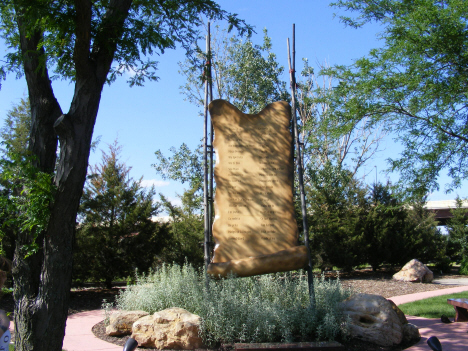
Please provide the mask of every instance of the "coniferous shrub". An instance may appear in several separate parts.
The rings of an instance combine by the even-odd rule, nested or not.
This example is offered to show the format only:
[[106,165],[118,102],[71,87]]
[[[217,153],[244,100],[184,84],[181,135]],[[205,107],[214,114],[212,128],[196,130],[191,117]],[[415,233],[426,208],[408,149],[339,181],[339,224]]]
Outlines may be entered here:
[[156,256],[166,244],[167,228],[151,220],[159,212],[159,205],[153,201],[154,197],[154,189],[146,190],[141,184],[141,180],[135,180],[129,176],[130,168],[118,160],[121,149],[117,142],[109,146],[109,153],[103,152],[101,163],[90,168],[90,174],[83,192],[79,214],[79,223],[77,227],[75,240],[76,246],[74,261],[74,279],[104,281],[107,287],[111,287],[113,280],[130,276],[136,269],[147,271],[156,259]]
[[460,263],[459,274],[464,275],[468,275],[468,258],[464,258]]
[[355,266],[364,263],[362,251],[363,244],[362,228],[365,211],[365,188],[353,178],[351,172],[340,167],[327,163],[322,170],[309,170],[312,185],[308,195],[309,202],[311,247],[315,253],[319,256],[323,266],[336,266],[348,271],[352,270]]
[[315,299],[310,303],[307,281],[304,274],[282,273],[243,278],[230,277],[218,280],[209,279],[207,287],[204,272],[195,270],[192,265],[165,265],[149,275],[138,276],[136,284],[128,287],[117,299],[117,308],[125,310],[143,310],[151,313],[172,307],[181,307],[202,317],[201,335],[208,345],[213,346],[219,343],[248,342],[279,342],[325,340],[334,340],[346,332],[346,321],[341,312],[338,304],[351,294],[342,288],[339,281],[327,281],[323,278],[314,282]]
[[[463,207],[463,202],[458,196],[456,199],[456,207],[450,210],[453,217],[447,222],[448,238],[448,248],[449,254],[454,261],[461,262],[460,274],[468,274],[468,222],[467,209]],[[466,271],[466,273],[462,273],[462,271]]]
[[394,266],[400,266],[415,258],[425,262],[434,261],[443,251],[443,239],[437,228],[437,222],[434,218],[434,215],[429,213],[423,208],[424,200],[408,203],[404,202],[399,194],[392,190],[390,182],[386,184],[379,183],[372,185],[368,198],[369,204],[364,233],[366,246],[364,250],[366,260],[374,270],[384,263]]
[[321,268],[335,266],[346,271],[353,269],[357,266],[370,264],[374,270],[385,264],[400,266],[414,258],[427,262],[437,263],[446,270],[445,240],[437,228],[437,222],[432,215],[424,209],[424,199],[418,202],[409,203],[403,200],[402,194],[393,190],[390,183],[384,184],[378,183],[368,188],[354,178],[350,171],[327,163],[322,170],[309,171],[311,181],[308,194],[310,221],[310,235],[316,263]]

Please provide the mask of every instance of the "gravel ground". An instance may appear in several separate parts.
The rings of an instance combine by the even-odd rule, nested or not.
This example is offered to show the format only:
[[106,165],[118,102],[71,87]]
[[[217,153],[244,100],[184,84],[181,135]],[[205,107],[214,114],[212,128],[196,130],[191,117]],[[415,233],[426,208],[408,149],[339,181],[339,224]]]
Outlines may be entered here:
[[376,278],[372,279],[364,278],[358,279],[342,279],[341,282],[344,287],[349,288],[355,292],[370,294],[380,295],[386,298],[428,291],[450,288],[455,287],[452,285],[429,284],[425,283],[416,283],[400,282],[385,278]]

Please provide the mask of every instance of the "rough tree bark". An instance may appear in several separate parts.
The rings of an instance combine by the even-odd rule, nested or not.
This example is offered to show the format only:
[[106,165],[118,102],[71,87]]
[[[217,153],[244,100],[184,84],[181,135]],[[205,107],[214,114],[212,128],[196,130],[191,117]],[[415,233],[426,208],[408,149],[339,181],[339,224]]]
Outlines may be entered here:
[[[37,48],[43,33],[35,32],[32,36],[23,20],[20,6],[16,7],[17,18],[24,63],[24,71],[28,85],[32,116],[32,128],[30,138],[30,149],[37,158],[37,166],[41,171],[51,173],[55,170],[54,182],[57,188],[53,203],[50,204],[50,216],[48,228],[38,240],[41,249],[38,254],[25,258],[21,250],[22,245],[30,243],[30,239],[24,232],[18,236],[14,261],[15,303],[16,347],[17,351],[60,351],[62,348],[71,282],[72,252],[76,216],[86,175],[93,131],[102,92],[116,49],[116,40],[121,35],[119,31],[129,11],[132,0],[111,0],[106,14],[103,20],[102,32],[94,41],[91,48],[91,0],[76,0],[75,4],[76,12],[76,37],[74,57],[76,72],[75,93],[68,113],[64,114],[55,98],[47,70],[39,59],[41,52]],[[60,156],[56,163],[57,138],[60,142]]]

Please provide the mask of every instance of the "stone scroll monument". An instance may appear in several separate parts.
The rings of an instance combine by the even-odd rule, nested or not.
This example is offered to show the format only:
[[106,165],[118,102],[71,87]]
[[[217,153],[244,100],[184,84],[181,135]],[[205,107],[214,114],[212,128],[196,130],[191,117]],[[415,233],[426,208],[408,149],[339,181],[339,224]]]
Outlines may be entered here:
[[292,139],[289,127],[291,116],[289,103],[276,101],[257,114],[250,115],[240,112],[234,105],[222,100],[213,100],[209,106],[215,134],[213,145],[217,154],[214,172],[216,184],[215,207],[215,219],[213,225],[214,255],[208,267],[208,274],[225,276],[231,273],[241,276],[247,276],[300,269],[308,264],[306,246],[298,246],[298,228],[295,220],[293,200],[293,170]]

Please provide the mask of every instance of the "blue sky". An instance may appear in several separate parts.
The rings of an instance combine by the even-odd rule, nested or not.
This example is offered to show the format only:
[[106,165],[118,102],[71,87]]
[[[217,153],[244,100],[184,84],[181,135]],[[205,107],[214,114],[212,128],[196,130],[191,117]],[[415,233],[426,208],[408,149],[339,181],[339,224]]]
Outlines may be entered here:
[[[155,172],[151,165],[156,159],[153,153],[159,149],[168,156],[171,145],[177,147],[185,142],[193,149],[199,142],[203,135],[203,120],[198,114],[199,109],[186,101],[178,88],[184,84],[184,77],[178,73],[178,63],[185,58],[183,49],[169,50],[163,55],[153,58],[158,61],[160,81],[147,83],[144,87],[136,87],[130,88],[123,77],[113,84],[104,88],[94,133],[95,136],[101,136],[99,147],[104,149],[117,138],[123,146],[122,160],[132,167],[132,177],[137,178],[143,176],[147,184],[153,183],[157,186],[156,190],[175,200],[175,192],[182,193],[183,186],[171,181],[163,181]],[[301,58],[308,58],[310,65],[326,61],[332,64],[351,64],[354,60],[368,53],[370,49],[382,45],[375,36],[382,28],[373,24],[360,29],[346,28],[333,13],[344,13],[330,7],[327,0],[224,0],[218,1],[222,8],[238,15],[248,23],[254,26],[257,34],[252,37],[254,42],[261,43],[263,35],[262,29],[267,27],[278,62],[287,68],[286,38],[291,37],[293,22],[296,26],[296,70],[301,69]],[[14,75],[9,75],[2,85],[0,92],[0,123],[2,123],[7,111],[28,93],[24,78],[16,80]],[[383,151],[375,156],[366,166],[367,182],[374,182],[376,175],[381,182],[390,177],[381,172],[386,168],[385,159],[402,149],[388,137],[382,144]],[[64,112],[68,110],[73,92],[73,86],[64,81],[53,82],[55,93]],[[454,194],[445,194],[441,191],[430,195],[430,200],[454,199]],[[90,156],[90,164],[98,163],[102,154],[98,151]],[[0,56],[4,55],[6,48],[0,40]],[[458,194],[463,197],[468,195],[463,189],[459,189]],[[448,178],[441,177],[441,190]],[[391,179],[396,180],[398,175],[393,175]]]

